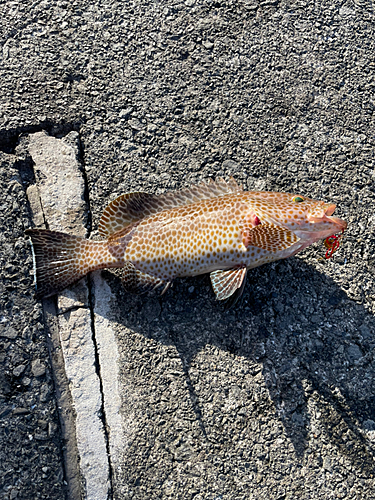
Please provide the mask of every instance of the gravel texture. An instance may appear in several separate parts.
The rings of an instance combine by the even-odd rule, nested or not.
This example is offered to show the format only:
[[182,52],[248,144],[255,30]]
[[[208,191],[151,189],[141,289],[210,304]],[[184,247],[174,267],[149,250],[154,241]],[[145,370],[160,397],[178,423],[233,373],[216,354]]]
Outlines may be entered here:
[[80,134],[91,217],[88,223],[94,233],[101,213],[109,200],[124,192],[139,190],[156,192],[183,187],[209,177],[232,175],[248,189],[287,190],[338,203],[337,214],[350,223],[342,246],[329,262],[319,260],[325,249],[316,245],[297,257],[252,271],[241,305],[227,312],[215,302],[207,277],[179,281],[164,297],[141,298],[125,295],[115,273],[101,273],[113,296],[108,314],[118,343],[122,405],[121,414],[126,436],[119,467],[112,469],[113,498],[228,499],[367,499],[375,497],[374,459],[375,447],[374,335],[375,289],[374,183],[375,109],[374,91],[375,51],[374,4],[370,0],[336,1],[202,1],[168,2],[75,1],[3,2],[0,6],[0,132],[2,199],[1,293],[1,381],[0,422],[1,426],[0,491],[6,498],[64,498],[61,448],[41,306],[32,299],[31,256],[22,230],[32,224],[24,191],[34,182],[30,160],[13,155],[21,134],[44,129],[56,137],[75,130]]
[[2,222],[0,236],[1,240],[0,263],[2,277],[0,286],[0,497],[6,499],[47,499],[64,498],[63,470],[61,463],[61,445],[56,405],[41,305],[33,300],[33,279],[31,274],[32,262],[29,245],[24,236],[24,231],[29,225],[28,205],[18,167],[21,161],[17,162],[13,156],[0,152],[0,178],[2,198],[1,203]]

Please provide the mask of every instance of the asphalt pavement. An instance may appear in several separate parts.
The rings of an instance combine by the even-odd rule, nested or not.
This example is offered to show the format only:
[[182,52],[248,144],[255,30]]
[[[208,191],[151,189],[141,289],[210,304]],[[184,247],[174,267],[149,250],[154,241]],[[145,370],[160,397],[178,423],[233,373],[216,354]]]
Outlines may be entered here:
[[[92,0],[27,2],[14,0],[0,4],[0,181],[1,185],[0,308],[0,496],[7,500],[153,499],[236,500],[346,499],[367,500],[375,497],[375,318],[375,116],[375,12],[372,0],[328,1],[146,1]],[[116,271],[97,272],[54,299],[40,302],[34,299],[31,250],[23,231],[30,227],[51,227],[97,239],[100,215],[109,202],[122,193],[136,190],[157,193],[182,188],[217,176],[232,176],[247,189],[293,192],[337,204],[336,214],[349,223],[339,250],[327,261],[324,247],[318,243],[295,257],[250,271],[242,302],[228,312],[216,301],[207,276],[178,280],[163,297],[125,294]]]

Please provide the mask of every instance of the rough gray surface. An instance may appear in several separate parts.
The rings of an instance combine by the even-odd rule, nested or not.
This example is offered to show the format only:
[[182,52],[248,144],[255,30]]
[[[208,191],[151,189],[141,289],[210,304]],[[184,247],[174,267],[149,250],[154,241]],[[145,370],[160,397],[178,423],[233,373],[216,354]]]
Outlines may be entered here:
[[[109,317],[118,337],[123,395],[122,419],[129,431],[121,468],[113,471],[115,498],[246,498],[367,499],[375,496],[374,461],[375,424],[374,361],[374,142],[374,5],[370,0],[343,2],[172,1],[162,2],[79,1],[74,2],[38,3],[8,2],[1,5],[0,134],[5,152],[11,152],[19,133],[45,128],[54,135],[80,129],[94,230],[107,201],[129,190],[160,191],[184,186],[205,178],[231,174],[248,188],[293,191],[338,203],[338,214],[350,223],[342,249],[328,263],[316,260],[325,250],[315,246],[298,257],[253,271],[241,306],[224,313],[215,301],[206,278],[179,281],[162,299],[126,297],[115,274],[102,273],[114,297]],[[22,259],[14,295],[23,298],[22,275],[29,281],[29,261]],[[18,464],[17,439],[9,439],[7,458]],[[42,471],[30,463],[22,467],[43,484]],[[6,476],[3,488],[15,488],[16,477]],[[21,498],[28,498],[27,482],[17,487]],[[17,228],[19,218],[12,216],[7,225]],[[2,254],[4,270],[9,257],[5,246]],[[62,498],[59,489],[47,498]],[[57,466],[57,455],[50,461]]]
[[33,300],[33,279],[31,274],[32,262],[28,241],[24,238],[24,231],[29,225],[29,216],[27,200],[17,166],[17,159],[13,156],[0,152],[0,187],[2,195],[0,206],[2,221],[0,236],[0,265],[2,278],[0,284],[0,497],[6,499],[51,499],[64,498],[63,471],[61,461],[61,445],[56,406],[41,305]]

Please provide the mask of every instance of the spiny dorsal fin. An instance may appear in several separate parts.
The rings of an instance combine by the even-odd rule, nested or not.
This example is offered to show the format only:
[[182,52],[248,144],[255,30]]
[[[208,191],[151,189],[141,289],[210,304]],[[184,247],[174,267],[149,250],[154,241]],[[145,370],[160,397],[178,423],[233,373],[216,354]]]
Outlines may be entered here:
[[128,193],[120,196],[110,203],[104,211],[99,224],[99,232],[101,236],[107,237],[121,230],[130,224],[155,214],[161,211],[195,203],[199,201],[226,195],[239,193],[243,190],[232,177],[227,181],[221,178],[215,181],[210,180],[206,183],[202,183],[179,191],[173,191],[157,195],[140,192]]

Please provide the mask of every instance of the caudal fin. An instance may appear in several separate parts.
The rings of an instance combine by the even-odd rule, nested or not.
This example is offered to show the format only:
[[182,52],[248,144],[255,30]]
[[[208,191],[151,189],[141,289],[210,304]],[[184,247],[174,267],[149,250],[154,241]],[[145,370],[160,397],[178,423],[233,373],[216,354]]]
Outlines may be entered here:
[[25,232],[31,238],[32,242],[34,265],[34,269],[36,284],[36,294],[37,298],[52,296],[78,280],[84,276],[90,271],[105,266],[100,264],[100,246],[103,242],[93,242],[80,237],[68,235],[64,233],[40,229],[30,229]]

